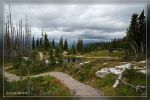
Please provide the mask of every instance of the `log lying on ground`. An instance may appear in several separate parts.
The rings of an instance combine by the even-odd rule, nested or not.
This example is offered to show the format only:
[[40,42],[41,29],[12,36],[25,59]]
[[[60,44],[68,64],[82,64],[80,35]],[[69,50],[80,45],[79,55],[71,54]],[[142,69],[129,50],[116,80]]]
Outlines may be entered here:
[[[136,89],[137,87],[132,85],[132,84],[129,83],[125,81],[121,78],[117,78],[117,80],[122,82],[127,85],[131,86],[131,87]],[[117,84],[118,86],[119,82],[118,84],[115,82],[115,84],[114,83],[113,87],[118,87],[116,86],[115,85],[116,84]],[[123,76],[123,73],[122,74]]]
[[[120,81],[126,84],[131,86],[132,87],[136,89],[136,87],[130,84],[123,80],[122,81],[124,71],[126,70],[124,69],[131,69],[132,65],[132,63],[129,63],[122,65],[114,67],[115,68],[104,68],[99,71],[98,71],[94,74],[98,77],[103,78],[109,74],[111,74],[117,76],[117,78],[113,86],[111,87],[116,88],[117,87],[120,82]],[[135,66],[134,69],[137,70],[138,68],[139,72],[144,73],[146,73],[145,67],[143,68],[139,68]]]
[[118,85],[123,76],[123,72],[125,71],[125,67],[121,72],[116,80],[114,86],[113,84],[113,88],[116,88]]
[[111,73],[116,75],[120,75],[123,69],[128,68],[128,69],[131,68],[132,64],[130,63],[126,64],[120,66],[116,66],[115,68],[104,68],[99,71],[98,71],[94,74],[98,77],[103,78],[109,74]]
[[126,69],[130,69],[132,65],[133,64],[129,63],[121,66],[116,66],[116,68],[121,68],[122,70],[115,82],[115,85],[114,83],[113,88],[116,88],[120,82],[121,79],[122,81],[123,73],[125,70]]

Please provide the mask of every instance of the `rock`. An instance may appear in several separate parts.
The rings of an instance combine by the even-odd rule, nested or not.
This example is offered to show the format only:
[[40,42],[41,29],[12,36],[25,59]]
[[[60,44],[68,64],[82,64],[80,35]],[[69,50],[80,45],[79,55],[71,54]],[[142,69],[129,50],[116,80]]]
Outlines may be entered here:
[[146,70],[140,70],[141,73],[146,74]]
[[121,63],[126,64],[128,62],[123,62]]
[[64,51],[63,54],[64,55],[68,55],[68,52]]
[[81,63],[78,65],[83,65],[85,63]]
[[88,62],[84,62],[85,64],[90,63],[90,61],[86,61]]
[[145,69],[143,66],[143,68],[135,66],[134,65],[134,69],[139,70]]
[[30,59],[27,57],[21,57],[26,61],[28,61]]
[[147,62],[144,60],[145,61],[140,61],[139,63],[143,64]]
[[105,69],[101,69],[101,70],[96,72],[95,75],[98,77],[103,78],[109,74],[110,74],[109,69],[107,68],[103,68]]
[[88,82],[85,83],[88,84]]
[[39,53],[40,61],[43,61],[43,53],[41,52],[37,52]]
[[49,64],[49,61],[47,60],[44,61],[46,62],[44,63]]
[[10,66],[8,67],[4,67],[5,70],[13,67],[14,66]]
[[127,63],[129,64],[119,65],[121,66],[116,66],[116,68],[123,69],[125,68],[130,69],[132,65],[131,63]]
[[121,72],[121,70],[116,68],[111,68],[109,69],[112,74],[119,75]]
[[106,63],[103,63],[103,66],[107,65],[109,63],[104,62]]
[[60,62],[56,61],[56,65],[57,64]]

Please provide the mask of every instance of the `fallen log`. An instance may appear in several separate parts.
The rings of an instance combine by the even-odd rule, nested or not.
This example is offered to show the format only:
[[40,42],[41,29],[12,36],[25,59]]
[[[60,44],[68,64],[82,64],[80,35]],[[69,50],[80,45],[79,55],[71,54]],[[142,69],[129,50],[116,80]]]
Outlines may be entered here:
[[125,69],[123,69],[116,80],[114,86],[113,84],[113,88],[116,88],[118,85],[123,76],[123,71],[124,73]]
[[111,73],[109,74],[111,74],[116,77],[117,77],[115,84],[112,86],[115,88],[118,86],[119,82],[120,81],[127,85],[131,86],[132,88],[137,89],[137,87],[129,83],[122,79],[123,75],[123,73],[125,70],[124,68],[124,70],[119,76],[118,78],[116,75],[115,75]]

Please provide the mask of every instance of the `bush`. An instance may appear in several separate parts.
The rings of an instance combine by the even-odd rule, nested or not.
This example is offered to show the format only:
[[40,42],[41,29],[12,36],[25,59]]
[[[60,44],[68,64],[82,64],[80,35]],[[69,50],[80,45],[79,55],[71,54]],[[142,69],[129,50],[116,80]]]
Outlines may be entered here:
[[[132,68],[130,69],[126,69],[123,76],[124,78],[123,79],[130,84],[134,86],[135,86],[135,87],[140,85],[141,87],[141,85],[146,86],[146,75],[142,73],[136,71],[136,70]],[[122,84],[121,83],[117,89],[116,88],[117,95],[126,96],[130,95],[133,96],[141,96],[142,95],[142,91],[136,91],[136,89],[130,86],[123,83]]]
[[120,86],[116,89],[117,91],[117,95],[122,96],[127,96],[129,91],[129,87],[126,85],[118,85]]
[[[146,75],[140,72],[138,72],[132,68],[130,69],[126,69],[124,73],[124,77],[126,81],[132,84],[137,85],[146,85]],[[137,76],[138,76],[138,77],[137,78]]]
[[31,65],[30,72],[33,74],[37,74],[47,70],[48,68],[48,66],[42,61],[38,62],[40,61],[36,61],[35,63]]
[[15,69],[18,69],[19,68],[22,61],[22,59],[20,58],[16,58],[13,65]]
[[128,85],[127,85],[123,83],[122,83],[116,88],[116,92],[118,96],[141,96],[143,94],[139,92],[136,92],[136,90]]
[[102,87],[108,86],[112,86],[114,83],[116,79],[113,75],[110,74],[108,75],[103,79],[98,79],[96,85],[97,83],[97,87],[101,88]]

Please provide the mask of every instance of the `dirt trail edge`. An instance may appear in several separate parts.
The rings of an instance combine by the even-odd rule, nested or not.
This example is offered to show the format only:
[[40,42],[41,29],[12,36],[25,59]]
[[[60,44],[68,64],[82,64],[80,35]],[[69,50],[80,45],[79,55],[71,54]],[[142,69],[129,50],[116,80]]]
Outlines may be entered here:
[[[37,75],[33,75],[29,77],[38,77],[48,75],[52,76],[59,80],[59,81],[70,89],[70,90],[75,92],[75,96],[100,96],[103,94],[101,93],[96,89],[90,86],[80,82],[76,80],[67,74],[62,72],[48,72],[46,73],[39,74]],[[11,74],[7,72],[5,72],[5,77],[9,80],[7,81],[11,81],[16,80],[16,81],[20,79],[20,77],[13,74]]]

